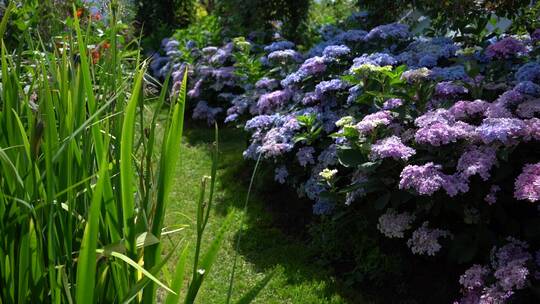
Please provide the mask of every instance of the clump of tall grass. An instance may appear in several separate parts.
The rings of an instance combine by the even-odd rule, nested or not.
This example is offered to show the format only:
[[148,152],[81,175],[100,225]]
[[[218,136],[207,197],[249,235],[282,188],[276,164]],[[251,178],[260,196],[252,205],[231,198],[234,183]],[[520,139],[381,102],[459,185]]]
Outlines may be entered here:
[[[216,174],[217,146],[214,152],[214,165],[210,177],[203,179],[196,223],[197,241],[191,248],[184,242],[164,256],[162,250],[162,235],[170,233],[163,224],[175,168],[181,154],[186,85],[185,74],[179,93],[173,96],[167,95],[168,77],[157,100],[154,114],[150,121],[142,114],[149,98],[144,94],[146,65],[137,54],[132,56],[117,47],[116,21],[113,12],[111,19],[110,50],[96,60],[86,42],[90,31],[82,30],[76,17],[72,35],[51,53],[26,59],[20,54],[10,54],[3,45],[1,50],[0,105],[0,303],[114,303],[119,302],[156,303],[158,287],[165,291],[165,303],[193,303],[202,284],[210,270],[229,225],[229,219],[204,254],[201,249],[204,231],[212,203]],[[177,251],[179,257],[170,280],[163,280],[161,273]],[[192,277],[188,281],[184,273],[188,272],[187,257],[192,247],[195,251]],[[241,303],[249,303],[260,289],[260,284],[241,299]],[[169,111],[163,122],[158,118],[164,104],[168,104]],[[157,131],[158,121],[163,125],[164,132]],[[6,23],[0,24],[0,40]]]

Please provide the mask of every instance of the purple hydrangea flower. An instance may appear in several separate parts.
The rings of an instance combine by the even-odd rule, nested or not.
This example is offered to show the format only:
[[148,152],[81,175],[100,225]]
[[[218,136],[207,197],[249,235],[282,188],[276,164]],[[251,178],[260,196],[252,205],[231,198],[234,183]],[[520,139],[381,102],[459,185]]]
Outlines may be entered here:
[[421,37],[416,39],[408,45],[404,52],[400,53],[397,57],[399,61],[404,63],[409,67],[413,68],[422,67],[431,67],[436,66],[439,59],[442,58],[449,58],[454,56],[459,47],[450,38],[442,37],[429,38]]
[[292,150],[294,144],[291,137],[286,134],[279,128],[271,128],[266,134],[263,139],[262,144],[258,149],[257,152],[262,153],[266,157],[274,157],[282,155]]
[[345,82],[339,79],[334,79],[327,81],[323,81],[317,84],[315,88],[315,95],[316,93],[318,99],[322,99],[323,95],[330,92],[342,90],[347,88],[348,84]]
[[485,201],[490,205],[495,204],[497,200],[497,193],[501,190],[500,186],[496,185],[492,185],[488,194],[484,197],[484,201]]
[[326,62],[325,58],[317,56],[316,57],[312,57],[308,59],[303,63],[299,69],[299,72],[305,75],[314,75],[325,71],[326,69]]
[[202,49],[202,51],[203,55],[207,56],[211,56],[217,52],[218,48],[213,46],[209,46]]
[[454,121],[454,117],[452,115],[448,110],[444,109],[438,109],[436,110],[427,112],[421,116],[415,119],[415,125],[419,127],[423,127],[428,126],[434,123],[443,123],[452,124],[456,121]]
[[320,199],[316,201],[316,202],[313,206],[313,213],[316,215],[327,215],[331,213],[334,209],[335,208],[335,204],[326,199]]
[[502,94],[498,97],[497,102],[504,104],[505,106],[510,105],[514,105],[518,104],[523,101],[524,97],[519,91],[513,89],[508,91],[507,91]]
[[311,176],[306,182],[303,187],[303,189],[307,197],[312,200],[316,201],[319,199],[319,195],[326,190],[324,186],[319,183],[318,172],[315,176]]
[[265,128],[272,126],[274,122],[275,118],[275,116],[267,115],[259,115],[254,117],[247,121],[245,125],[245,129],[246,131],[258,129]]
[[355,29],[351,30],[350,30],[337,34],[334,39],[337,42],[347,42],[352,43],[359,42],[363,41],[368,33],[366,31]]
[[532,118],[536,113],[540,113],[540,99],[533,99],[524,102],[520,104],[519,105],[516,111],[516,112],[520,117],[527,118]]
[[273,90],[278,87],[279,83],[279,81],[275,79],[271,79],[266,77],[264,77],[262,78],[256,82],[255,86],[257,89],[272,90]]
[[320,100],[322,96],[318,96],[315,92],[307,92],[302,99],[302,104],[305,105],[312,105],[316,103]]
[[223,109],[219,107],[209,107],[206,101],[199,101],[193,111],[192,117],[195,119],[206,120],[209,125],[213,124],[215,121],[216,115],[223,111]]
[[540,162],[535,164],[528,164],[524,166],[523,171],[517,178],[515,182],[515,188],[514,197],[519,200],[527,200],[531,202],[535,202],[540,200]]
[[452,237],[449,231],[438,229],[432,229],[428,227],[429,223],[424,221],[423,225],[413,232],[412,237],[407,241],[407,245],[411,248],[411,250],[414,254],[434,256],[442,247],[439,243],[439,238]]
[[265,113],[269,113],[278,108],[284,105],[291,97],[291,92],[288,90],[280,90],[262,95],[257,102],[257,106],[261,114]]
[[274,176],[275,181],[276,181],[281,184],[284,184],[289,174],[285,166],[280,166],[275,169],[275,178]]
[[536,141],[540,141],[540,118],[530,118],[532,119],[525,120],[526,128],[526,134],[524,138],[525,141],[536,140]]
[[399,189],[413,189],[422,195],[431,195],[441,188],[446,181],[445,175],[441,171],[441,166],[430,162],[423,165],[407,165],[402,171],[400,175],[401,179],[399,185]]
[[323,56],[327,58],[332,58],[337,59],[335,58],[340,58],[349,54],[351,50],[350,49],[350,48],[344,45],[331,45],[326,47],[323,51]]
[[199,79],[194,86],[187,94],[190,98],[199,98],[199,97],[201,93],[201,88],[203,83],[203,79]]
[[436,67],[432,69],[431,70],[430,76],[431,78],[443,81],[460,80],[466,79],[469,77],[468,76],[463,65],[456,65],[455,66],[445,67],[444,68]]
[[298,62],[302,61],[302,56],[296,51],[291,49],[288,49],[284,50],[280,50],[274,51],[268,55],[268,59],[270,62],[279,63]]
[[485,114],[486,117],[491,118],[510,118],[515,117],[507,107],[505,103],[498,100],[488,105]]
[[224,64],[231,56],[231,52],[227,49],[220,48],[210,57],[209,62],[215,66],[220,66]]
[[365,36],[365,40],[384,39],[406,39],[410,37],[409,27],[406,24],[392,23],[391,24],[381,25],[374,28]]
[[486,55],[491,58],[504,59],[510,58],[510,57],[519,55],[527,52],[526,46],[520,41],[512,37],[507,37],[493,44],[489,45],[486,49]]
[[363,92],[363,89],[361,85],[356,85],[349,88],[349,95],[347,99],[347,104],[350,105],[354,103],[357,99]]
[[469,191],[469,189],[468,180],[461,174],[457,173],[457,174],[450,175],[446,175],[445,177],[445,181],[442,185],[442,186],[446,192],[450,197],[454,197],[460,193],[465,193]]
[[305,167],[309,164],[314,164],[315,162],[314,157],[315,149],[312,147],[304,147],[300,148],[296,155],[299,162],[301,166]]
[[470,290],[483,287],[485,282],[485,280],[490,271],[487,267],[475,264],[471,267],[467,270],[466,270],[464,274],[460,276],[459,282],[465,289]]
[[394,109],[402,105],[403,105],[403,100],[398,98],[393,98],[386,100],[383,104],[383,109],[385,110],[389,110]]
[[397,160],[398,159],[407,160],[417,152],[414,149],[404,145],[399,137],[394,135],[387,138],[377,141],[371,148],[370,158],[374,160],[378,159],[382,159],[390,157]]
[[430,77],[432,72],[428,69],[424,67],[425,68],[421,68],[412,70],[405,71],[402,75],[402,79],[404,79],[409,83],[418,83],[423,81],[429,78]]
[[458,101],[447,110],[456,120],[461,120],[472,117],[476,115],[482,115],[487,109],[489,105],[487,102],[480,100],[476,100],[472,101]]
[[296,72],[294,72],[288,75],[280,82],[283,87],[290,87],[301,82],[307,75],[305,75],[302,73],[298,71]]
[[540,41],[540,28],[537,29],[530,35],[532,40],[535,42],[536,42]]
[[411,228],[411,223],[415,220],[415,216],[407,212],[402,213],[398,213],[392,209],[388,209],[385,214],[380,216],[378,222],[377,229],[388,238],[403,238],[405,231]]
[[455,84],[450,81],[446,81],[448,82],[441,82],[436,85],[435,90],[435,94],[439,96],[449,97],[451,96],[468,93],[468,90],[464,87],[460,85]]
[[507,264],[497,269],[494,274],[497,279],[499,284],[504,291],[510,291],[514,289],[523,289],[528,279],[529,271],[525,264],[523,260],[513,260]]
[[530,81],[524,81],[519,83],[515,86],[513,90],[518,92],[524,94],[530,95],[536,97],[540,97],[540,85],[538,85]]
[[353,59],[353,64],[350,69],[351,72],[361,66],[366,64],[370,64],[376,66],[386,66],[393,65],[397,64],[397,60],[391,55],[386,53],[373,53],[371,54],[364,54],[361,56]]
[[525,242],[519,240],[512,237],[507,238],[508,243],[497,250],[492,250],[492,265],[494,268],[498,268],[507,264],[515,260],[521,260],[525,261],[530,259],[533,257],[527,251],[529,245]]
[[539,82],[540,80],[540,63],[538,62],[530,62],[523,65],[516,71],[515,76],[516,80],[520,82],[524,81]]
[[287,41],[276,41],[267,46],[264,47],[264,50],[269,53],[272,52],[280,50],[291,49],[295,47],[295,45],[293,42]]
[[415,141],[420,144],[428,144],[435,146],[445,145],[463,138],[470,138],[474,136],[474,127],[464,122],[459,121],[450,125],[448,122],[435,122],[424,126],[417,130],[415,137]]
[[488,146],[479,147],[477,146],[472,146],[469,150],[462,154],[458,162],[457,168],[466,179],[474,175],[478,174],[485,181],[489,179],[490,175],[489,171],[495,165],[497,160],[496,149],[492,147]]
[[338,159],[337,158],[337,153],[336,146],[335,144],[331,144],[331,145],[321,152],[317,159],[322,166],[325,167],[331,166],[337,164]]
[[481,125],[476,128],[476,132],[479,138],[486,144],[493,143],[491,142],[497,141],[501,142],[506,145],[514,143],[518,138],[526,135],[526,125],[524,121],[519,119],[509,118],[488,118],[483,121]]
[[377,127],[383,125],[385,126],[390,124],[391,120],[393,119],[391,113],[388,111],[380,111],[375,113],[367,115],[355,126],[357,130],[361,133],[366,134],[370,132]]
[[446,191],[449,196],[454,196],[461,192],[468,192],[468,186],[464,177],[460,175],[447,175],[441,172],[442,167],[431,162],[424,165],[408,165],[401,171],[399,187],[401,189],[413,189],[421,195],[431,195],[442,188]]

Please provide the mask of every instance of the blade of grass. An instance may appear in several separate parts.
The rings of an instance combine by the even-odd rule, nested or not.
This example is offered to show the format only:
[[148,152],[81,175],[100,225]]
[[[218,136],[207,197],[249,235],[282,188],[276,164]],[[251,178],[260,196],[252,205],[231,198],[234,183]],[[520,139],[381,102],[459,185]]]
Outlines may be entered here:
[[105,250],[101,249],[97,249],[96,252],[100,254],[109,255],[113,257],[117,258],[123,261],[135,269],[166,290],[171,293],[176,294],[176,293],[158,279],[147,270],[145,269],[136,262],[127,256],[119,252],[114,251],[106,252]]
[[126,108],[122,130],[120,165],[121,193],[122,200],[123,222],[124,235],[129,256],[134,257],[136,253],[135,234],[135,209],[133,185],[134,185],[134,172],[132,160],[132,156],[135,128],[136,110],[142,86],[142,80],[144,73],[144,67],[137,74],[132,96]]
[[217,255],[225,236],[227,231],[229,231],[234,217],[234,212],[230,212],[225,220],[216,236],[210,245],[209,248],[199,264],[195,273],[194,272],[194,277],[189,287],[188,292],[185,299],[185,304],[190,304],[194,303],[195,299],[202,284],[204,280],[209,274],[214,263],[216,261]]
[[14,7],[15,7],[15,1],[10,1],[5,11],[0,24],[0,41],[3,40],[3,37],[6,30],[9,19]]
[[87,303],[89,304],[93,303],[96,272],[96,253],[98,241],[99,219],[100,217],[103,189],[107,174],[105,173],[108,169],[106,155],[104,155],[96,186],[93,193],[92,203],[90,207],[90,211],[86,227],[84,232],[83,239],[77,265],[76,294],[76,303],[81,304]]
[[172,294],[168,294],[164,304],[178,304],[180,299],[180,293],[182,289],[182,286],[184,282],[184,277],[187,260],[188,255],[189,251],[189,247],[187,244],[182,251],[177,262],[174,277],[171,283],[171,288],[176,291],[178,291],[176,295]]
[[251,177],[250,182],[244,205],[243,211],[241,217],[240,223],[240,227],[238,232],[238,236],[235,247],[235,252],[233,260],[233,264],[230,278],[229,283],[229,287],[227,295],[227,299],[226,303],[229,304],[231,300],[232,296],[235,275],[236,271],[238,254],[240,247],[241,238],[245,215],[247,213],[249,201],[255,178],[261,159],[262,155],[260,152]]

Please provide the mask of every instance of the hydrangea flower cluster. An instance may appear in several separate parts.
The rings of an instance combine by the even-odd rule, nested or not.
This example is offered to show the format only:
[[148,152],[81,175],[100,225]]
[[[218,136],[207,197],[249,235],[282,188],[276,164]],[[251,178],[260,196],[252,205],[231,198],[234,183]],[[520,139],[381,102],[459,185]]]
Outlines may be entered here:
[[528,244],[522,241],[509,237],[506,244],[500,248],[494,247],[491,254],[491,261],[490,265],[473,265],[460,277],[459,282],[462,286],[463,298],[455,302],[455,304],[481,303],[506,303],[517,291],[526,287],[532,277],[533,269],[537,269],[538,265],[532,263],[532,256],[528,251]]
[[540,200],[540,162],[535,164],[528,164],[523,168],[523,172],[517,177],[515,184],[515,198],[519,200],[527,200],[531,202],[535,202]]
[[385,214],[381,215],[379,218],[377,227],[380,232],[386,236],[390,238],[403,238],[405,231],[411,228],[411,223],[415,220],[415,216],[410,214],[406,212],[398,214],[394,209],[388,209]]
[[432,229],[428,227],[429,223],[428,222],[424,222],[421,227],[420,227],[414,231],[411,238],[407,241],[407,245],[411,248],[411,250],[414,254],[434,256],[442,247],[439,241],[440,238],[451,237],[451,235],[448,231],[439,229]]
[[[322,41],[303,54],[298,51],[294,43],[281,40],[253,50],[262,49],[257,62],[264,70],[255,81],[247,81],[245,76],[239,76],[235,43],[229,42],[220,47],[207,47],[200,50],[192,72],[189,96],[197,105],[192,115],[209,123],[221,119],[244,128],[251,138],[243,157],[254,160],[260,158],[275,166],[274,181],[296,188],[298,194],[313,201],[313,213],[319,215],[331,215],[334,211],[355,212],[351,206],[361,201],[366,205],[390,194],[391,203],[385,205],[375,224],[383,235],[392,238],[404,238],[408,230],[413,231],[406,243],[413,254],[434,256],[441,253],[444,243],[458,244],[471,226],[488,223],[495,227],[493,233],[503,233],[507,227],[492,216],[494,208],[535,208],[522,201],[536,202],[540,200],[540,161],[539,157],[540,125],[540,67],[538,30],[529,37],[506,36],[469,48],[447,37],[427,37],[415,35],[405,24],[391,23],[368,30],[330,26],[322,30]],[[526,286],[531,277],[530,258],[503,257],[526,245],[512,241],[513,247],[494,248],[495,263],[491,265],[474,265],[459,280],[463,288],[463,300],[457,303],[497,303],[505,301]],[[152,69],[163,74],[182,67],[174,59],[181,55],[174,52],[174,42],[167,41],[164,45],[167,56],[153,59]],[[442,220],[439,211],[451,209],[463,218],[448,217]],[[520,211],[525,218],[536,211]],[[478,249],[477,257],[490,255]],[[539,239],[531,239],[531,244],[539,243]]]

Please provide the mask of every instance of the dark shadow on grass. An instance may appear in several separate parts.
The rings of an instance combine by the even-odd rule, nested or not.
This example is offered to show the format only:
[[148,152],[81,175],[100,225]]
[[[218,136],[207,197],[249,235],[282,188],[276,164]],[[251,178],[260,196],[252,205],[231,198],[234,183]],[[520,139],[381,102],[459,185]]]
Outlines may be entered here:
[[[335,280],[329,273],[328,269],[317,263],[317,258],[308,245],[309,241],[307,229],[312,217],[310,202],[299,200],[296,194],[292,189],[274,183],[263,164],[257,174],[248,207],[239,252],[245,259],[254,265],[258,271],[268,272],[277,267],[281,268],[287,279],[287,284],[295,285],[310,281],[326,282],[325,288],[320,291],[320,298],[325,299],[337,294],[351,303],[366,303],[360,299],[360,295],[356,294]],[[245,161],[241,155],[247,144],[247,135],[239,129],[220,129],[219,141],[220,145],[219,181],[214,209],[220,214],[224,215],[232,208],[243,210],[253,169],[255,165],[255,161]],[[214,137],[214,130],[191,122],[185,133],[186,140],[189,145],[207,145],[209,154]],[[240,233],[236,232],[235,239]]]

